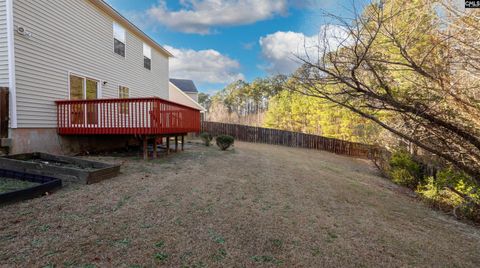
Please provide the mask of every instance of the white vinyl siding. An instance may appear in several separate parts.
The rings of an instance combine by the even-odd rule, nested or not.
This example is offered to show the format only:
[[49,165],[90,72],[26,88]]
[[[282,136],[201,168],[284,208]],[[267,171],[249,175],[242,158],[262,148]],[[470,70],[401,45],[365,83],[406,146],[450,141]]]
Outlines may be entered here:
[[172,83],[170,83],[169,86],[169,100],[178,103],[197,109],[204,110],[204,108],[196,101],[192,100],[189,95],[185,93],[177,87]]
[[9,83],[8,78],[9,80],[8,69],[8,54],[7,31],[7,19],[6,4],[6,0],[0,0],[0,87],[8,87]]
[[60,1],[14,0],[14,26],[24,26],[33,36],[29,39],[15,33],[16,81],[18,128],[56,128],[56,109],[54,100],[69,99],[68,90],[69,71],[87,77],[94,77],[101,80],[100,86],[101,98],[118,98],[118,90],[120,84],[129,88],[130,97],[142,97],[157,96],[168,100],[168,58],[156,50],[152,50],[152,70],[147,72],[143,66],[143,40],[126,30],[127,57],[123,58],[117,55],[112,51],[113,19],[86,0]]
[[195,93],[185,92],[187,95],[197,102],[198,102],[198,93]]

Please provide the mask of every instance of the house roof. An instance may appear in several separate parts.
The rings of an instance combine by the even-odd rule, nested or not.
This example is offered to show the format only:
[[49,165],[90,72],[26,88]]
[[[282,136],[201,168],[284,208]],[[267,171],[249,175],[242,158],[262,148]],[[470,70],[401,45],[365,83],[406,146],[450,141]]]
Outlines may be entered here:
[[184,92],[191,93],[198,93],[198,91],[193,81],[192,80],[182,79],[170,79],[171,84],[172,83],[178,88]]
[[[174,86],[173,87],[169,87],[169,90],[174,90],[176,91],[186,99],[192,103],[195,107],[194,108],[200,109],[201,112],[205,112],[206,110],[203,106],[193,99],[185,92],[179,88],[171,81],[170,80],[169,84]],[[189,106],[191,105],[185,104],[183,104]],[[170,92],[169,92],[170,94],[172,93]],[[172,96],[169,97],[172,98]],[[176,100],[177,102],[179,101],[177,100]],[[183,102],[178,102],[181,103]]]
[[135,34],[142,39],[146,43],[161,53],[168,57],[173,57],[173,54],[172,54],[146,34],[135,25],[127,19],[111,6],[103,0],[88,0],[92,3],[110,16],[118,23],[125,27],[130,31]]

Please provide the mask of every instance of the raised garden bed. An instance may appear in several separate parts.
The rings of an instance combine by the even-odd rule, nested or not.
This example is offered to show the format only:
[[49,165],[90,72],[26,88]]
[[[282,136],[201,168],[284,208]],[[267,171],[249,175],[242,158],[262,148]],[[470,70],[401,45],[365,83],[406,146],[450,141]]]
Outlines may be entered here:
[[22,172],[0,169],[0,204],[8,203],[37,197],[43,195],[48,192],[50,192],[62,186],[62,182],[60,179],[34,174],[30,174]]
[[120,165],[114,165],[93,161],[85,160],[73,157],[60,156],[35,152],[37,153],[21,154],[8,156],[0,158],[0,169],[6,169],[15,171],[55,177],[68,182],[77,182],[85,184],[90,184],[98,182],[102,180],[112,178],[118,175],[120,170]]

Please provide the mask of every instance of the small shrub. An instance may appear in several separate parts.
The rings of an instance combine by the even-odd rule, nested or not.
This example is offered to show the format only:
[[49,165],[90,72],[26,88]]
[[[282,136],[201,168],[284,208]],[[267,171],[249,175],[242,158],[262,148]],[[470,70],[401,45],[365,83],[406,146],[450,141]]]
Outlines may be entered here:
[[418,180],[407,170],[403,168],[393,168],[390,173],[391,179],[393,182],[399,185],[407,187],[411,189],[413,189],[417,186],[418,182]]
[[213,137],[210,133],[206,132],[202,132],[200,135],[200,137],[206,146],[210,146],[212,139],[213,141]]
[[230,146],[234,144],[234,139],[232,136],[226,135],[221,135],[216,138],[216,143],[218,147],[222,150],[227,150]]
[[423,177],[421,167],[418,163],[414,161],[409,153],[405,151],[396,151],[392,156],[389,162],[391,168],[390,171],[390,175],[393,181],[398,184],[412,189],[416,189],[419,184],[423,181]]

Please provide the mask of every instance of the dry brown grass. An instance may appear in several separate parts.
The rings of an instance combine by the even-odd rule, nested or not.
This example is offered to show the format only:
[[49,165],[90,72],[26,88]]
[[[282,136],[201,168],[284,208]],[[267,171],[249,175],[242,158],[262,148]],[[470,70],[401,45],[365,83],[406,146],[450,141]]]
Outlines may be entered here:
[[137,158],[94,158],[108,162],[125,161],[120,177],[96,184],[85,186],[69,186],[52,195],[0,208],[0,264],[4,266],[35,267],[54,263],[57,267],[94,265],[100,267],[149,267],[162,265],[176,267],[274,267],[361,267],[382,266],[477,267],[480,262],[480,239],[479,230],[430,209],[401,192],[398,187],[377,176],[375,169],[367,162],[322,152],[265,145],[237,143],[234,151],[221,152],[215,147],[194,146],[187,151],[159,160],[145,162]]

